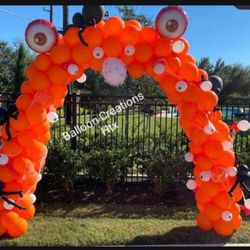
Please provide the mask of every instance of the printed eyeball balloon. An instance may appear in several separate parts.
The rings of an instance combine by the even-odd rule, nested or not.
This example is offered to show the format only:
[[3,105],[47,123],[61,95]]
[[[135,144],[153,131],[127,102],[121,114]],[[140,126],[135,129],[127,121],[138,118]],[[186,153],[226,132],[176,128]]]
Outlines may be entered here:
[[93,56],[97,59],[101,59],[104,55],[104,51],[101,47],[97,47],[95,48],[94,48],[92,52]]
[[216,130],[213,124],[209,122],[204,128],[204,132],[208,135],[209,135],[213,134]]
[[47,114],[47,118],[48,122],[53,123],[57,122],[59,118],[58,117],[57,113],[55,112],[50,112]]
[[42,174],[38,174],[37,177],[37,182],[41,181],[42,179]]
[[222,144],[223,148],[225,151],[229,151],[233,149],[233,144],[231,142],[227,141],[223,141]]
[[33,204],[35,203],[37,198],[36,197],[34,194],[30,194],[30,197]]
[[186,187],[190,190],[194,190],[197,186],[195,180],[189,179],[186,184]]
[[79,69],[77,65],[75,64],[69,64],[67,68],[68,73],[71,75],[76,75],[78,73]]
[[56,29],[53,24],[46,20],[39,19],[31,22],[26,29],[25,34],[25,39],[27,43],[28,46],[34,51],[38,53],[45,53],[49,52],[52,48],[58,41],[58,34]]
[[241,131],[245,132],[250,129],[250,123],[246,120],[242,120],[238,122],[237,125],[238,129]]
[[202,171],[200,174],[200,178],[203,182],[207,182],[211,179],[212,175],[211,171]]
[[181,8],[180,7],[172,6],[168,6],[170,7],[163,8],[159,13],[156,18],[155,23],[156,30],[157,30],[159,34],[170,39],[176,39],[183,35],[187,27],[188,21],[186,12]]
[[110,85],[115,87],[119,86],[123,84],[126,78],[127,74],[127,68],[126,66],[120,59],[116,58],[109,57],[104,60],[102,68],[102,74],[106,82]]
[[183,41],[177,40],[179,41],[175,41],[173,44],[172,48],[174,53],[178,53],[177,54],[182,52],[183,50],[184,52],[185,46],[185,45]]
[[204,91],[208,91],[212,90],[213,85],[212,84],[210,81],[204,81],[202,82],[201,83],[200,88]]
[[84,72],[81,77],[77,79],[78,84],[79,83],[83,83],[86,82],[87,78],[86,74]]
[[223,215],[221,216],[224,221],[228,222],[232,220],[233,218],[233,216],[231,212],[229,211],[225,211],[221,214]]
[[232,177],[236,176],[237,174],[237,168],[235,167],[229,167],[227,170],[228,175]]
[[[14,207],[14,206],[6,201],[4,201],[3,204],[4,209],[8,210],[12,210]],[[11,199],[10,199],[9,200],[13,202],[15,201]]]
[[135,52],[135,47],[132,45],[127,45],[124,49],[124,53],[128,56],[133,56]]
[[192,153],[191,152],[187,152],[184,157],[187,162],[192,162],[194,157]]
[[188,86],[186,82],[184,81],[179,81],[175,84],[177,85],[175,86],[177,91],[180,92],[185,92],[187,90]]
[[244,199],[244,204],[247,209],[250,209],[250,199],[246,199],[245,201]]
[[0,154],[0,165],[4,165],[8,163],[9,161],[9,159],[7,155],[5,154]]

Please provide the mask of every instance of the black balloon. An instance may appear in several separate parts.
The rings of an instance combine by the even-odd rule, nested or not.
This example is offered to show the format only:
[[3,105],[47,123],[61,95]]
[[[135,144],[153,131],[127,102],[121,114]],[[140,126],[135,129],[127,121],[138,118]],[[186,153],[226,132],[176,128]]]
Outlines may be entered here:
[[78,12],[79,13],[74,14],[72,21],[73,21],[73,24],[80,28],[82,28],[84,23],[83,22],[82,14]]
[[82,15],[84,24],[90,24],[94,22],[96,24],[100,22],[104,17],[105,15],[105,11],[104,6],[84,6],[82,11]]
[[211,82],[213,87],[212,86],[212,91],[213,91],[218,95],[220,94],[223,88],[223,83],[222,79],[219,76],[213,75],[209,77],[209,81]]

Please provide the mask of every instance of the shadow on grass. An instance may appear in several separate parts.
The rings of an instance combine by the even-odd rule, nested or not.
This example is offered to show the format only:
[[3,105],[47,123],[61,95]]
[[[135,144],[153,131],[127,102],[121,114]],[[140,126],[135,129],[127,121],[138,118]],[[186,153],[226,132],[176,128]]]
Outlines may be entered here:
[[127,245],[149,245],[174,244],[213,244],[224,245],[229,241],[231,237],[222,237],[218,235],[214,232],[213,231],[209,232],[201,232],[199,228],[196,226],[183,226],[181,227],[177,227],[172,229],[168,232],[166,234],[160,235],[145,235],[137,236],[131,241],[126,244]]

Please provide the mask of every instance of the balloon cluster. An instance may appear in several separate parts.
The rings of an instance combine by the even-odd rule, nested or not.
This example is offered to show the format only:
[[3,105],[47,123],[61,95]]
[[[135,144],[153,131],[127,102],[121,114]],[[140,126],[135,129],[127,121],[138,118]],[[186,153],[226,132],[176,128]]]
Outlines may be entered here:
[[[1,130],[3,144],[0,150],[1,156],[0,176],[1,186],[0,198],[5,197],[9,200],[0,200],[0,234],[7,233],[13,237],[21,236],[27,229],[27,220],[32,218],[35,212],[34,203],[35,199],[34,192],[41,175],[47,153],[46,145],[50,138],[50,124],[59,120],[55,110],[62,106],[67,92],[67,85],[76,79],[83,82],[87,79],[83,70],[90,68],[101,73],[106,82],[114,86],[120,86],[124,81],[128,72],[133,78],[139,78],[145,73],[152,77],[158,82],[172,104],[176,105],[180,113],[180,123],[190,141],[189,146],[190,152],[184,156],[189,161],[195,163],[194,174],[195,179],[189,180],[187,186],[195,191],[195,196],[200,213],[197,218],[198,226],[203,230],[213,230],[222,235],[230,235],[241,226],[240,208],[237,203],[242,197],[243,193],[241,188],[238,184],[231,194],[228,193],[237,179],[237,171],[234,167],[235,157],[232,147],[232,140],[229,127],[222,120],[222,112],[215,109],[218,102],[218,95],[222,87],[222,82],[216,77],[209,77],[205,71],[198,68],[194,57],[189,54],[189,42],[182,37],[186,29],[188,21],[185,11],[178,7],[166,7],[159,12],[155,21],[155,27],[142,27],[137,20],[129,20],[125,22],[118,16],[110,17],[106,21],[102,20],[105,14],[103,7],[98,6],[96,11],[84,9],[83,13],[76,14],[73,18],[73,25],[69,26],[63,36],[59,35],[52,23],[44,20],[35,20],[28,25],[25,35],[26,41],[30,48],[39,53],[32,64],[28,67],[26,73],[28,80],[22,84],[21,93],[16,102],[18,116],[5,118]],[[9,121],[9,131],[11,135],[11,141],[6,131],[7,121]],[[12,203],[25,208],[20,209]],[[6,193],[12,191],[17,194],[10,194]],[[22,197],[15,192],[21,192]]]

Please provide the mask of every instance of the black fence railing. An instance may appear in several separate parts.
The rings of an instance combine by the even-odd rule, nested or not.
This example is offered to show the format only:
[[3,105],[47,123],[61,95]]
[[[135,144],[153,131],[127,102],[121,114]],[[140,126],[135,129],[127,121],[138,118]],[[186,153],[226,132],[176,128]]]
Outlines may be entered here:
[[[135,96],[97,96],[84,94],[80,95],[72,94],[65,97],[65,104],[70,108],[70,112],[65,113],[68,109],[62,108],[58,109],[59,121],[51,127],[52,136],[51,143],[64,140],[68,141],[75,148],[79,147],[86,152],[93,149],[117,149],[124,148],[129,151],[130,156],[135,157],[155,151],[158,149],[169,150],[177,154],[183,154],[187,149],[188,141],[178,122],[179,115],[175,106],[169,104],[164,97],[145,96],[143,99]],[[223,113],[223,120],[230,125],[234,121],[245,119],[250,121],[250,100],[246,100],[244,104],[234,104],[220,105]],[[242,133],[238,133],[234,142],[234,148],[239,153],[249,152],[250,146],[250,131]],[[14,101],[12,94],[1,94],[0,100],[1,106],[7,106]]]

